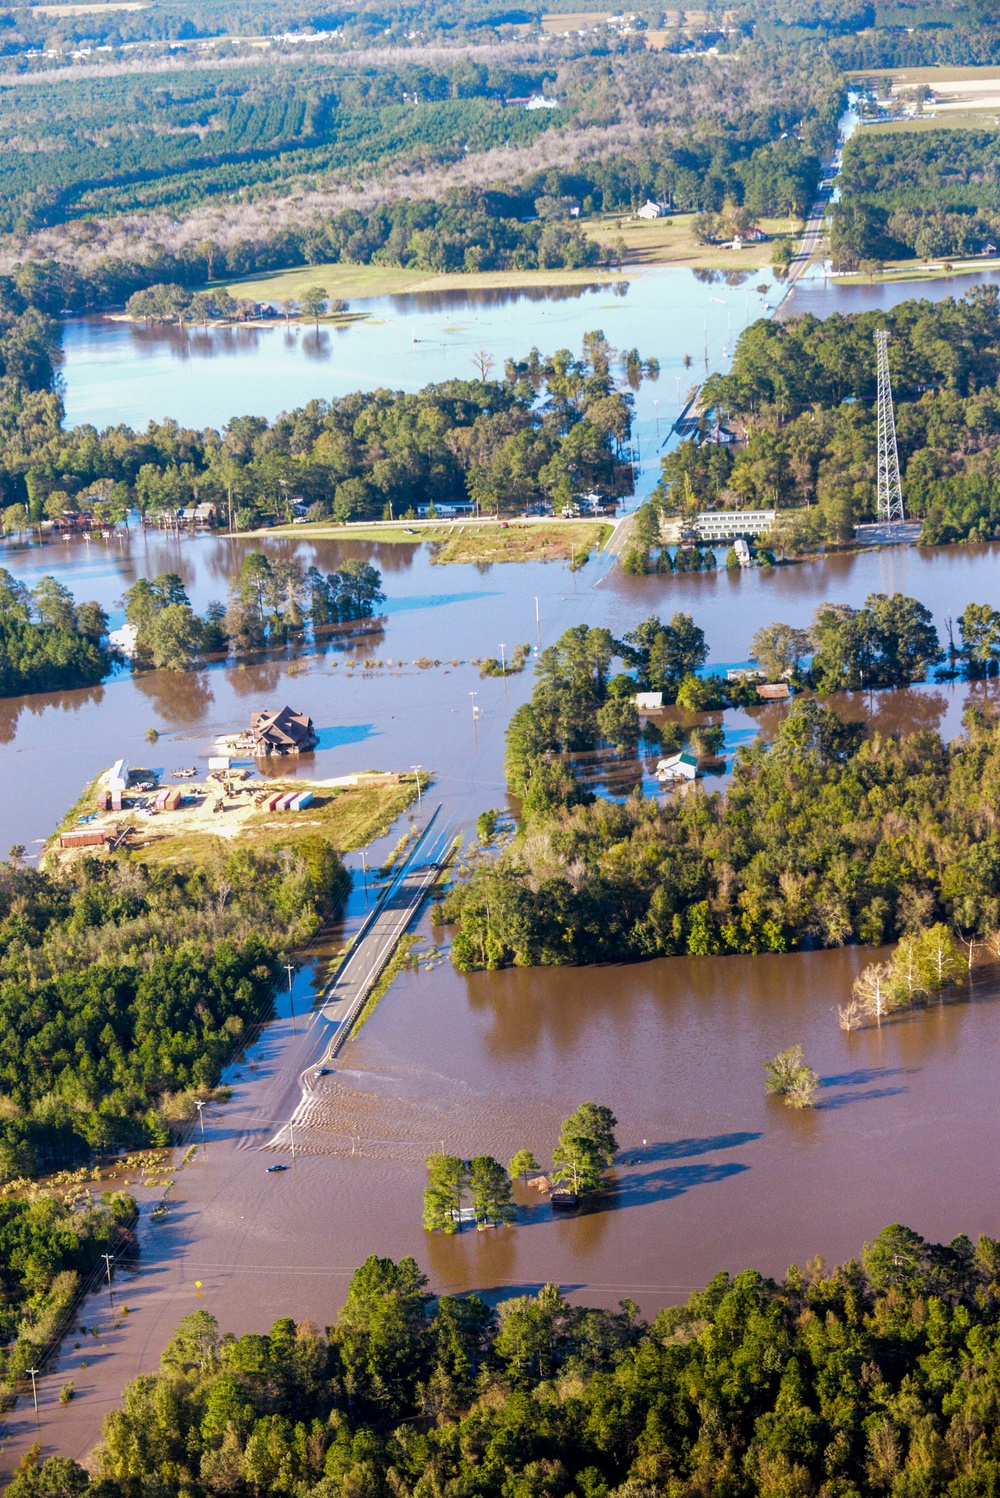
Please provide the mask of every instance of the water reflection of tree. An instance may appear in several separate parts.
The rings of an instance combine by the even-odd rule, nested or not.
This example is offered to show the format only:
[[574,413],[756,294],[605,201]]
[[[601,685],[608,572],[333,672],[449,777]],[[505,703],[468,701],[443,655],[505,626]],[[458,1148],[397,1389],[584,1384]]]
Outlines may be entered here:
[[34,717],[41,717],[56,708],[66,713],[79,711],[83,707],[98,705],[102,702],[105,694],[103,686],[97,685],[92,687],[76,689],[63,693],[34,694],[27,696],[0,698],[0,743],[11,743],[15,740],[21,714],[27,709]]
[[202,671],[181,672],[152,671],[135,673],[133,680],[136,689],[150,700],[160,718],[169,723],[189,724],[199,722],[214,702],[209,673]]
[[963,703],[963,712],[973,707],[981,711],[990,712],[1000,712],[1000,678],[987,678],[968,682],[966,696]]
[[271,694],[275,692],[287,670],[288,662],[283,656],[281,659],[269,659],[240,664],[226,668],[226,678],[234,693],[241,698]]
[[[877,732],[885,737],[911,734],[922,731],[939,732],[948,707],[947,699],[940,691],[922,690],[918,687],[847,693],[833,693],[822,699],[843,722],[864,724],[869,733]],[[774,703],[759,707],[749,706],[745,711],[754,723],[760,736],[769,742],[774,739],[789,710],[790,703]],[[996,702],[1000,707],[1000,683],[976,683],[976,687],[993,685],[997,690]]]

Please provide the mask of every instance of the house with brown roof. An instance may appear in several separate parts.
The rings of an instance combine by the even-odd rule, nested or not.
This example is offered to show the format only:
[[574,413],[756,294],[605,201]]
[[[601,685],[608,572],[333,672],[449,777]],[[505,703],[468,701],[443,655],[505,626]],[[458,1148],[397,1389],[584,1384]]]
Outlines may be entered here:
[[252,714],[250,734],[252,742],[252,751],[256,757],[296,754],[313,749],[319,740],[309,715],[286,706],[278,710],[257,711]]

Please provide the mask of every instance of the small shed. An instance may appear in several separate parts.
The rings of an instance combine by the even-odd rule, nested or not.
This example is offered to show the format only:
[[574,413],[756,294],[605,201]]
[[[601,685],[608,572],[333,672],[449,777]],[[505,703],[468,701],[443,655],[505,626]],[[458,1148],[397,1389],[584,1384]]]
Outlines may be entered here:
[[639,712],[648,712],[660,710],[663,705],[663,694],[661,690],[656,692],[639,692],[634,696],[633,701]]
[[756,689],[758,698],[763,701],[778,701],[790,699],[791,693],[789,684],[784,682],[758,685]]
[[662,781],[693,780],[698,776],[698,760],[695,756],[687,752],[681,752],[660,760],[656,769],[657,778]]
[[251,720],[251,736],[253,743],[253,753],[257,756],[296,754],[313,749],[319,741],[312,720],[306,713],[285,706],[281,710],[254,711]]

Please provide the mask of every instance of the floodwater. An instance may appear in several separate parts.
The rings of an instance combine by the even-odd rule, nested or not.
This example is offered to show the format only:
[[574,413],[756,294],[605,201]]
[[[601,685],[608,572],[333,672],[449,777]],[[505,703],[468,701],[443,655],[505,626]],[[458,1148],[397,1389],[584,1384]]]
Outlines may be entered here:
[[190,427],[221,426],[236,415],[252,414],[271,418],[315,398],[330,399],[358,389],[386,388],[416,391],[432,381],[478,377],[473,354],[485,349],[500,375],[507,357],[524,358],[535,345],[544,355],[566,347],[579,355],[585,332],[600,328],[619,351],[637,347],[643,358],[660,360],[659,378],[645,379],[636,393],[634,433],[638,493],[649,492],[659,475],[658,454],[692,387],[711,369],[727,367],[736,338],[749,321],[769,311],[776,298],[771,270],[720,273],[656,268],[626,281],[515,290],[424,293],[358,300],[351,305],[369,317],[339,327],[284,325],[238,328],[145,327],[98,317],[65,320],[63,382],[68,423],[103,427],[124,421],[136,429],[169,416]]
[[[207,1153],[180,1170],[166,1226],[145,1226],[141,1269],[121,1290],[132,1314],[115,1330],[94,1297],[80,1319],[104,1324],[94,1348],[67,1347],[40,1389],[42,1450],[82,1456],[127,1379],[152,1367],[180,1316],[203,1307],[231,1330],[263,1329],[280,1313],[331,1321],[354,1268],[369,1252],[416,1255],[437,1290],[476,1288],[492,1296],[557,1279],[577,1300],[611,1305],[630,1295],[648,1312],[701,1286],[715,1270],[754,1266],[775,1274],[819,1251],[832,1262],[854,1253],[887,1222],[901,1219],[933,1238],[1000,1231],[996,1179],[1000,1126],[992,1099],[1000,1020],[998,973],[981,969],[970,997],[857,1034],[842,1034],[834,1013],[870,952],[855,950],[774,957],[699,959],[591,969],[457,975],[446,962],[399,979],[340,1062],[300,1139],[293,1171],[269,1176],[259,1148],[284,1121],[321,954],[296,979],[297,1035],[286,1010],[233,1072],[234,1099],[209,1120]],[[470,660],[525,640],[544,646],[572,623],[605,624],[618,636],[651,612],[690,611],[706,631],[715,668],[744,663],[754,629],[775,619],[802,626],[824,599],[858,604],[871,592],[901,589],[931,606],[942,634],[968,601],[993,601],[999,547],[894,548],[763,571],[627,579],[598,559],[576,574],[557,564],[434,567],[427,546],[173,538],[142,531],[118,542],[3,546],[0,562],[30,583],[47,570],[111,609],[135,577],[176,570],[199,608],[224,594],[247,546],[297,553],[328,571],[353,554],[381,566],[388,599],[383,633],[193,673],[122,675],[95,690],[0,701],[0,842],[37,848],[86,781],[119,755],[169,768],[207,753],[218,734],[244,725],[254,707],[288,701],[312,714],[321,746],[301,767],[314,776],[420,764],[436,777],[425,804],[468,827],[482,808],[503,805],[502,739],[511,711],[531,693],[531,676],[482,680]],[[623,1151],[611,1194],[591,1212],[561,1221],[521,1189],[517,1228],[442,1240],[419,1227],[424,1154],[436,1148],[506,1157],[523,1145],[547,1156],[563,1116],[587,1097],[614,1107]],[[384,380],[410,388],[464,367],[465,349],[576,346],[588,326],[662,359],[661,394],[676,383],[667,360],[691,338],[688,324],[652,323],[654,301],[643,301],[639,323],[615,325],[610,312],[630,306],[631,291],[514,307],[518,327],[498,326],[508,304],[489,305],[492,332],[467,327],[460,357],[429,373],[417,343],[412,366],[378,352],[377,327],[358,323],[334,346],[366,360],[365,372],[312,362],[311,396]],[[163,375],[147,412],[204,421],[253,408],[268,414],[306,397],[257,366],[259,405],[219,377],[219,357],[177,357],[156,343],[147,358]],[[953,735],[966,705],[988,687],[932,683],[907,691],[844,699],[838,709],[892,732],[925,725]],[[797,1042],[824,1080],[816,1110],[799,1115],[764,1097],[762,1060]],[[114,401],[127,402],[142,357],[120,341],[104,361],[108,390],[81,419],[142,421]],[[781,708],[726,715],[728,746],[778,727]],[[9,1419],[8,1464],[37,1436],[24,1404]],[[88,386],[71,359],[66,372],[71,404]],[[178,403],[197,386],[197,415],[186,418]],[[59,1406],[57,1388],[72,1377],[78,1398]],[[260,335],[265,349],[281,345],[281,329]],[[543,324],[573,302],[569,324]],[[153,749],[143,739],[149,726],[163,734]],[[722,292],[740,302],[754,294],[739,287]],[[713,336],[732,314],[723,301]],[[348,924],[364,906],[356,889]]]
[[[166,1227],[148,1229],[140,1271],[117,1287],[131,1314],[116,1331],[96,1295],[81,1318],[101,1326],[99,1344],[67,1348],[42,1389],[43,1448],[82,1456],[126,1379],[152,1367],[182,1315],[204,1308],[235,1332],[263,1328],[289,1312],[327,1326],[342,1301],[351,1272],[370,1253],[416,1256],[437,1291],[478,1291],[491,1299],[558,1281],[575,1301],[610,1306],[631,1296],[645,1313],[684,1298],[716,1272],[752,1266],[774,1276],[820,1252],[830,1264],[852,1256],[888,1222],[903,1221],[937,1241],[965,1232],[1000,1235],[1000,1121],[994,1103],[1000,986],[996,969],[980,969],[968,996],[863,1032],[841,1033],[835,1014],[860,966],[878,953],[853,949],[775,957],[670,960],[626,967],[457,975],[448,965],[400,977],[357,1039],[349,1044],[308,1127],[296,1130],[296,1157],[259,1151],[288,1115],[280,1106],[301,1045],[286,1021],[271,1026],[238,1073],[233,1101],[209,1117],[207,1151],[179,1172]],[[446,1239],[425,1234],[420,1227],[423,1156],[434,1149],[508,1157],[522,1145],[547,1158],[563,1117],[584,1098],[610,1103],[618,1114],[621,1151],[609,1194],[583,1215],[557,1220],[534,1192],[518,1187],[518,1226]],[[764,1095],[762,1061],[797,1042],[822,1078],[817,1108],[798,1114]],[[37,1435],[29,1407],[12,1415],[10,1458]],[[68,1408],[58,1405],[56,1390],[71,1377],[78,1396]],[[276,1157],[293,1167],[280,1176],[265,1171]]]

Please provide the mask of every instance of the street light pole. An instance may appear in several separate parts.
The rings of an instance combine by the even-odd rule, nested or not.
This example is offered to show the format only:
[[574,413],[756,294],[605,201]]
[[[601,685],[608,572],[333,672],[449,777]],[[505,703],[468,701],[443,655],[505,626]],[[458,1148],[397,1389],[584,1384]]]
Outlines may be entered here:
[[207,1156],[207,1144],[205,1135],[204,1120],[203,1115],[204,1101],[200,1099],[195,1099],[195,1105],[198,1111],[203,1150]]
[[288,986],[293,1036],[296,1032],[292,980],[294,965],[290,963],[286,963],[285,965],[288,976]]
[[114,1305],[111,1273],[111,1269],[113,1258],[110,1254],[106,1253],[102,1255],[106,1265],[107,1280],[109,1288],[109,1296],[113,1310]]
[[500,642],[502,666],[502,673],[505,678],[506,674],[505,655],[505,642]]
[[422,797],[421,793],[420,774],[421,764],[415,764],[410,767],[415,772],[418,800],[418,809],[420,806]]
[[38,1424],[38,1406],[37,1399],[36,1376],[41,1371],[33,1368],[31,1368],[25,1371],[31,1376],[32,1382],[32,1389],[34,1409],[36,1416],[36,1424]]

